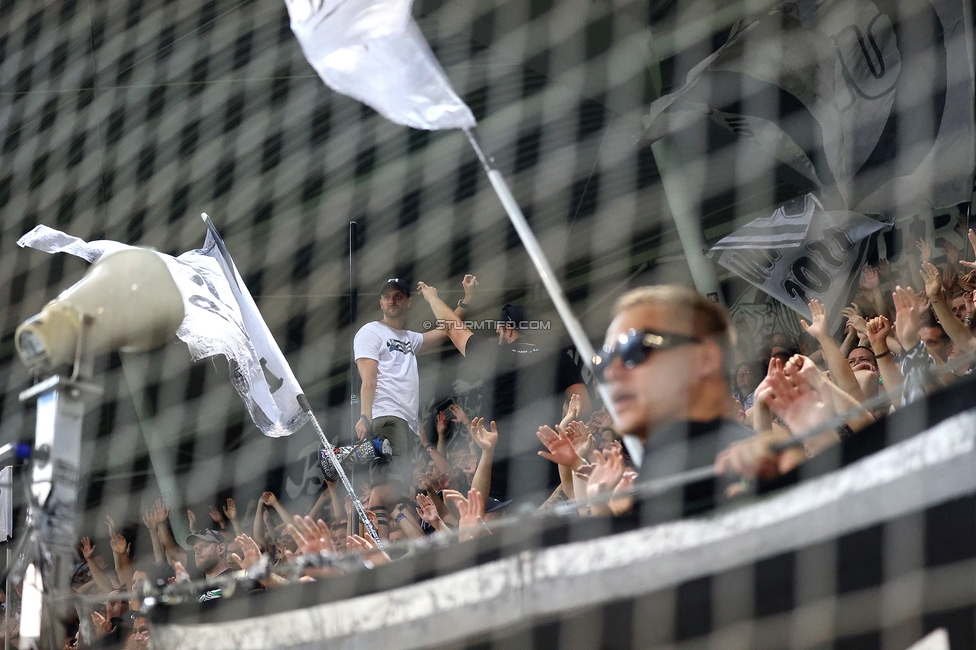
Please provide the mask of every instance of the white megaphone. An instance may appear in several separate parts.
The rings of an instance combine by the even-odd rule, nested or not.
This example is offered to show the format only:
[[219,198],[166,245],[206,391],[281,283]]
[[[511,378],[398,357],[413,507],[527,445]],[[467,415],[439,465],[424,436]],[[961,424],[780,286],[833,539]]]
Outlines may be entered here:
[[131,248],[106,255],[93,265],[83,278],[45,306],[40,312],[17,327],[15,338],[17,353],[27,366],[50,372],[64,365],[75,364],[75,374],[98,355],[114,351],[134,352],[151,350],[164,344],[173,336],[184,317],[182,297],[165,263],[150,249]]

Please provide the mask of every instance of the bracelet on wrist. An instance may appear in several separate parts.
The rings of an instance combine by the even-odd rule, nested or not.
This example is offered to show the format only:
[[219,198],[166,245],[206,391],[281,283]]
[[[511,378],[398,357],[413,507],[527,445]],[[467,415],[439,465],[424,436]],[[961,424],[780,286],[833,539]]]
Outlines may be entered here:
[[877,360],[892,355],[890,349],[882,353],[875,353],[875,359]]
[[469,304],[465,302],[465,299],[462,299],[458,301],[457,306],[458,308],[462,308],[466,309],[469,308]]

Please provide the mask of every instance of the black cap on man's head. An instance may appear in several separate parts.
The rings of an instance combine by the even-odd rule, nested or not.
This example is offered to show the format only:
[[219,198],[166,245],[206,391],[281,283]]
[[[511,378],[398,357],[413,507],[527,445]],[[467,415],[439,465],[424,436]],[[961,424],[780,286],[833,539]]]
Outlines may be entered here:
[[390,278],[385,282],[381,288],[380,293],[381,296],[385,294],[392,289],[397,289],[403,292],[408,297],[410,297],[410,290],[408,284],[400,278]]
[[499,320],[511,329],[519,329],[525,326],[528,319],[526,307],[519,305],[505,304],[502,309],[501,315]]
[[187,537],[186,544],[192,546],[197,539],[210,543],[222,544],[226,542],[219,532],[212,529],[205,529],[200,532],[192,534]]

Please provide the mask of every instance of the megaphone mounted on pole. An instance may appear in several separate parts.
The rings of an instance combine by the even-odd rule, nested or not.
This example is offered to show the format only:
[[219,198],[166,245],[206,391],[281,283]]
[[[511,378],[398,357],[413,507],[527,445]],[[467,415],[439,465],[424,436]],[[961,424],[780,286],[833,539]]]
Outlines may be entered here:
[[[43,574],[31,583],[41,585],[44,593],[67,592],[70,587],[76,532],[78,483],[85,398],[101,394],[101,388],[90,381],[96,356],[116,351],[146,351],[165,345],[175,334],[184,317],[183,299],[166,265],[156,253],[146,249],[130,248],[103,255],[81,279],[17,328],[15,335],[16,350],[22,361],[44,379],[19,395],[22,403],[36,402],[37,410],[28,526],[35,529],[24,534],[37,536],[38,544],[32,547],[40,557],[25,558],[24,566],[36,567]],[[34,599],[33,606],[24,598],[22,616],[39,624],[21,632],[22,648],[39,647],[42,628],[62,618],[56,599]],[[69,367],[71,376],[60,375]],[[56,638],[64,633],[56,626]]]

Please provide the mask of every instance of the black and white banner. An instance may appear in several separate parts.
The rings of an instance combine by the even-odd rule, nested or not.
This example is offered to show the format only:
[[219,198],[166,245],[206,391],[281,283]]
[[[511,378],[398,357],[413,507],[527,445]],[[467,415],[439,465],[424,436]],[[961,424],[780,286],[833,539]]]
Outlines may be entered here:
[[[779,300],[810,320],[809,301],[815,298],[825,304],[833,317],[839,314],[835,308],[840,300],[845,300],[852,279],[863,264],[870,236],[885,227],[884,223],[851,212],[814,210],[812,202],[802,199],[810,209],[801,211],[779,208],[773,216],[757,219],[717,242],[708,253],[710,258],[763,291]],[[792,237],[799,232],[806,233],[799,244],[774,244],[773,239],[786,236],[778,229],[784,221],[792,225],[786,233]]]
[[[183,298],[184,318],[177,331],[178,338],[186,343],[194,361],[220,354],[227,358],[233,384],[247,407],[254,422],[265,435],[278,437],[292,434],[308,421],[309,415],[301,407],[297,399],[302,390],[236,270],[230,257],[211,224],[204,247],[175,257],[157,252],[168,268]],[[20,238],[17,245],[51,253],[64,252],[94,263],[105,255],[132,247],[118,242],[107,240],[88,242],[40,224]]]

